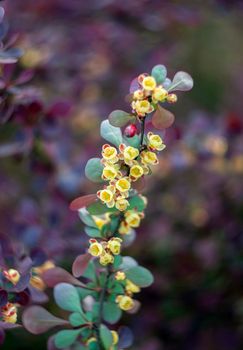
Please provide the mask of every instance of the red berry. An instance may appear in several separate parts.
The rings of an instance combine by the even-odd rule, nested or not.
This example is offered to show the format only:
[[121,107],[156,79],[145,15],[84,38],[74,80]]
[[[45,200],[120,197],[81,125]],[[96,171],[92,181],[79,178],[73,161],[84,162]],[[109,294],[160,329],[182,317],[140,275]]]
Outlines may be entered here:
[[136,125],[135,124],[131,124],[127,126],[124,131],[125,136],[130,137],[136,136],[134,135],[137,134],[138,130]]

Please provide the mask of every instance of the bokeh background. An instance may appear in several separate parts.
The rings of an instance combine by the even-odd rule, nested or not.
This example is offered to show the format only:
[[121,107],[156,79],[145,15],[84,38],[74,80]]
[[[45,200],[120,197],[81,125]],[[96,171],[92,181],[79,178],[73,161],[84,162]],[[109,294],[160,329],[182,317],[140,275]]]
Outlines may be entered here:
[[[17,45],[25,50],[24,56],[7,74],[13,81],[24,68],[34,72],[32,80],[17,90],[18,97],[8,122],[0,126],[0,217],[1,231],[28,252],[40,246],[57,264],[69,268],[76,255],[84,251],[87,240],[77,215],[68,209],[69,202],[77,196],[94,192],[97,187],[84,178],[84,167],[88,158],[99,155],[99,147],[102,143],[99,134],[99,124],[114,109],[129,110],[124,98],[132,79],[141,72],[149,72],[155,64],[161,63],[167,66],[171,77],[177,70],[185,70],[193,76],[196,85],[191,92],[179,96],[178,103],[170,108],[176,114],[176,123],[164,135],[167,145],[155,174],[147,181],[146,191],[149,201],[146,217],[138,234],[136,243],[127,249],[127,253],[152,270],[155,276],[155,284],[143,291],[139,297],[143,306],[138,314],[122,319],[133,329],[136,340],[133,350],[239,350],[243,348],[243,180],[243,118],[242,114],[243,78],[242,59],[243,55],[243,2],[239,0],[170,1],[156,0],[37,0],[10,0],[2,3],[6,11],[6,18],[9,24],[9,36],[19,33]],[[8,332],[4,349],[14,350],[45,349],[47,336],[32,336],[21,330]],[[50,301],[49,308],[57,311]]]

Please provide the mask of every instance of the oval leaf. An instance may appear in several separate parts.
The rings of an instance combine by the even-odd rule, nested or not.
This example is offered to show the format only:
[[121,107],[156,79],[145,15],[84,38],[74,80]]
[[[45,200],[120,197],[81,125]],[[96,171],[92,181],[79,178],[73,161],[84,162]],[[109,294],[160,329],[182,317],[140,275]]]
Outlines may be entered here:
[[169,91],[177,91],[175,90],[182,91],[188,91],[192,89],[193,85],[193,80],[191,76],[187,73],[182,71],[180,71],[176,73],[172,81],[172,83],[168,90]]
[[56,317],[40,306],[31,306],[24,311],[22,318],[23,324],[24,326],[30,333],[35,334],[40,334],[45,332],[54,327],[68,324],[68,322],[62,319]]
[[91,195],[87,195],[79,197],[72,201],[70,205],[70,209],[74,211],[78,210],[84,207],[86,207],[93,203],[97,200],[97,195],[95,194],[89,194]]
[[103,205],[101,201],[98,201],[92,204],[87,207],[87,211],[92,215],[100,215],[104,214],[108,212],[115,212],[118,210],[114,207],[115,208],[108,208],[104,203]]
[[120,128],[115,127],[110,124],[109,121],[110,120],[105,120],[101,123],[100,132],[101,136],[106,140],[111,143],[117,146],[118,148],[122,141],[122,134]]
[[119,337],[118,347],[123,349],[131,347],[133,343],[134,338],[132,333],[130,329],[127,327],[124,326],[120,327],[118,331]]
[[132,122],[131,123],[135,121],[135,117],[132,115],[128,113],[121,110],[115,110],[110,114],[108,118],[111,125],[115,127],[121,127],[125,126],[128,122]]
[[69,318],[70,323],[73,327],[77,327],[82,325],[87,324],[87,320],[85,320],[84,316],[81,314],[77,312],[73,313],[69,316]]
[[103,317],[105,321],[111,324],[114,324],[118,322],[121,317],[122,313],[121,309],[118,307],[116,303],[110,302],[105,302],[103,306]]
[[54,289],[54,298],[58,306],[62,308],[63,310],[77,312],[82,312],[79,296],[79,295],[76,289],[73,285],[66,283],[61,283],[57,285],[56,285]]
[[140,85],[138,81],[138,77],[137,77],[133,79],[130,85],[129,91],[131,95],[133,93],[137,90],[140,89],[141,86]]
[[127,279],[131,280],[133,283],[141,287],[146,287],[150,286],[153,282],[153,276],[150,271],[140,266],[136,266],[129,269],[125,271]]
[[45,283],[48,287],[53,287],[62,282],[64,282],[79,286],[81,287],[85,285],[84,284],[72,276],[70,273],[63,269],[59,267],[55,267],[46,271],[42,274],[42,278]]
[[111,347],[113,342],[113,337],[111,332],[106,326],[102,324],[100,327],[100,337],[103,345],[105,349],[106,350],[110,350]]
[[97,226],[93,219],[86,209],[84,208],[80,208],[82,209],[78,210],[78,214],[82,222],[86,225],[92,227],[97,228]]
[[158,85],[159,84],[160,84],[164,82],[166,78],[167,74],[167,70],[165,66],[163,65],[157,65],[153,67],[151,74],[155,79]]
[[88,264],[92,257],[91,255],[87,253],[88,254],[83,254],[78,256],[74,261],[73,265],[72,266],[72,272],[75,277],[79,277],[82,276],[88,265]]
[[60,331],[55,335],[54,340],[55,346],[59,349],[63,349],[72,345],[76,340],[80,333],[80,329],[76,330],[64,330]]
[[99,182],[103,182],[103,180],[101,177],[103,170],[104,167],[103,166],[100,158],[91,158],[87,163],[85,169],[85,174],[88,179],[94,182],[101,183]]
[[157,129],[162,130],[169,127],[174,123],[175,117],[171,112],[158,105],[158,107],[156,111],[153,115],[151,121],[152,121],[152,125]]

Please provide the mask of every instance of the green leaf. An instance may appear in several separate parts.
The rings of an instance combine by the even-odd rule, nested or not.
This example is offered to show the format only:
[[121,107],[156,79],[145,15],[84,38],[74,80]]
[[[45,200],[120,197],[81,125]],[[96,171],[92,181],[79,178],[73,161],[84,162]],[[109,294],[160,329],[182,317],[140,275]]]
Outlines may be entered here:
[[87,320],[85,320],[84,315],[80,314],[82,313],[74,312],[76,313],[72,313],[69,317],[70,324],[74,327],[77,327],[83,325],[87,323]]
[[188,91],[192,89],[194,83],[192,78],[188,73],[181,71],[180,71],[176,73],[172,81],[172,83],[168,90],[169,91],[177,91],[175,90],[182,91]]
[[120,255],[116,255],[115,257],[114,255],[114,260],[113,267],[116,269],[119,267],[122,262],[122,257]]
[[122,134],[120,128],[115,127],[110,124],[109,121],[110,120],[105,120],[101,123],[100,132],[102,137],[109,142],[117,146],[118,148],[122,141]]
[[91,342],[88,346],[88,349],[91,350],[99,350],[100,348],[97,342],[95,341]]
[[79,296],[79,295],[76,289],[73,285],[66,283],[61,283],[57,285],[56,285],[54,289],[54,297],[56,302],[58,306],[62,308],[63,310],[75,312],[82,312]]
[[94,262],[94,260],[91,260],[88,265],[88,266],[84,272],[83,275],[83,277],[88,278],[90,280],[96,280],[96,270]]
[[100,215],[104,214],[108,212],[117,212],[117,209],[115,208],[108,208],[104,203],[103,205],[101,201],[99,201],[92,204],[87,207],[88,212],[92,215]]
[[138,266],[138,265],[137,261],[133,258],[129,256],[126,256],[122,257],[122,263],[119,268],[124,271],[128,270],[136,266]]
[[63,330],[56,333],[54,340],[55,346],[59,349],[63,349],[72,345],[76,340],[80,333],[80,330]]
[[103,180],[101,177],[103,170],[104,167],[103,166],[100,158],[92,158],[90,159],[89,159],[85,167],[85,174],[88,179],[94,182],[101,183],[99,182],[103,182]]
[[113,342],[113,339],[111,331],[104,325],[102,324],[100,327],[100,337],[103,345],[105,349],[106,350],[110,350],[111,347]]
[[97,226],[93,219],[89,213],[86,209],[87,208],[82,208],[78,210],[78,214],[82,222],[86,225],[92,227],[97,228]]
[[140,149],[139,148],[140,144],[140,140],[141,136],[136,134],[132,137],[128,137],[124,136],[123,138],[123,142],[128,146],[132,146],[132,147]]
[[144,201],[141,197],[142,196],[134,196],[130,198],[129,201],[130,207],[129,205],[129,210],[131,209],[135,209],[140,212],[144,211],[144,210],[146,207],[146,205]]
[[140,266],[135,266],[125,271],[127,279],[131,280],[133,283],[141,287],[146,287],[150,286],[153,282],[153,276],[150,271]]
[[120,308],[118,307],[116,303],[112,302],[105,302],[103,306],[103,317],[105,321],[111,324],[114,324],[118,322],[122,314],[122,312]]
[[122,127],[126,125],[129,121],[131,123],[135,121],[135,117],[132,115],[128,113],[121,110],[115,110],[110,114],[108,118],[111,125],[115,127]]
[[89,227],[86,226],[84,229],[85,233],[90,237],[96,238],[97,236],[98,238],[102,237],[101,233],[97,228]]
[[163,65],[157,65],[153,67],[151,74],[155,79],[157,83],[158,84],[159,84],[163,83],[166,78],[167,74],[167,70],[165,66]]

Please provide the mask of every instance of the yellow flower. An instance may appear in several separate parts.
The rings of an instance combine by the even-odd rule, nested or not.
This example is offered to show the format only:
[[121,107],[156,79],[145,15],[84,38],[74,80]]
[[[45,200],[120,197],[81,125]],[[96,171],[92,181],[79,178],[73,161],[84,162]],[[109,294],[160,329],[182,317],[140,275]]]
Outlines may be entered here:
[[90,254],[95,257],[101,256],[101,255],[103,252],[103,248],[102,244],[98,243],[95,239],[91,239],[90,242],[91,243],[88,251],[89,251]]
[[107,246],[111,252],[115,255],[119,255],[120,254],[121,246],[122,239],[115,237],[111,238],[108,242],[108,245]]
[[177,99],[177,95],[175,94],[169,94],[167,97],[167,102],[172,103],[176,103],[178,98]]
[[139,293],[141,289],[139,289],[141,288],[129,280],[126,280],[126,287],[125,287],[127,292],[135,293]]
[[136,90],[133,94],[133,99],[136,100],[141,100],[145,97],[144,95],[144,91],[142,90]]
[[41,277],[40,277],[36,275],[35,275],[30,278],[30,282],[31,286],[32,286],[37,289],[41,291],[43,291],[44,290],[46,286],[44,282]]
[[159,102],[165,101],[165,100],[168,95],[167,89],[166,91],[162,86],[159,86],[155,88],[152,95],[153,102],[156,102],[154,103],[161,101]]
[[125,311],[131,310],[133,308],[134,304],[134,302],[132,298],[128,296],[124,295],[119,295],[118,297],[117,295],[116,301],[118,304],[120,308],[121,309]]
[[111,163],[116,163],[118,161],[117,152],[116,148],[111,146],[107,144],[104,144],[102,148],[102,156],[105,160],[110,162]]
[[3,274],[5,278],[9,280],[12,284],[16,285],[18,282],[20,278],[20,275],[18,271],[14,269],[10,269],[7,271],[3,271]]
[[97,339],[94,337],[92,337],[89,339],[88,340],[86,343],[86,345],[88,345],[93,342],[97,342]]
[[115,167],[111,166],[106,166],[103,170],[102,175],[102,179],[107,180],[111,180],[117,177],[118,173],[118,172]]
[[116,208],[121,211],[125,211],[129,205],[129,203],[126,199],[122,198],[122,199],[117,200],[115,204]]
[[109,207],[113,207],[115,204],[114,198],[115,188],[114,186],[107,186],[106,188],[97,192],[97,195],[99,199]]
[[129,234],[131,230],[130,226],[124,221],[122,221],[119,227],[118,232],[121,234]]
[[117,332],[113,330],[110,332],[112,333],[113,341],[113,345],[114,345],[118,344],[119,338],[119,336]]
[[151,132],[150,131],[147,135],[148,143],[148,147],[155,150],[160,151],[164,149],[166,147],[161,138],[159,135],[156,135]]
[[139,153],[139,150],[138,149],[131,146],[127,146],[123,151],[124,158],[125,162],[127,161],[131,161],[138,157]]
[[157,156],[154,152],[148,151],[145,151],[141,152],[142,163],[143,162],[146,166],[146,164],[150,164],[154,165],[158,164],[158,160]]
[[13,324],[17,322],[17,309],[15,305],[11,303],[7,303],[4,307],[1,308],[2,317],[4,322],[10,323],[14,323]]
[[129,177],[133,180],[135,180],[141,177],[144,173],[143,168],[139,165],[134,165],[130,168],[130,172]]
[[128,177],[126,177],[119,179],[116,183],[115,185],[116,187],[121,193],[129,191],[131,187],[131,184]]
[[151,113],[154,109],[153,107],[148,100],[137,100],[132,102],[132,106],[133,110],[135,110],[139,116],[145,116],[145,114]]
[[115,275],[115,279],[119,281],[125,280],[126,276],[126,274],[122,271],[117,271]]
[[106,224],[110,222],[110,219],[109,214],[106,214],[104,218],[102,217],[96,216],[92,216],[93,219],[98,228],[100,229]]
[[39,275],[50,269],[55,267],[55,265],[52,261],[48,260],[45,263],[37,267],[33,268],[33,272]]
[[100,260],[99,261],[101,265],[105,266],[110,263],[113,263],[114,261],[114,257],[109,253],[106,252],[100,256]]
[[127,211],[125,214],[125,220],[127,224],[131,227],[135,228],[139,227],[141,219],[141,217],[137,212],[131,211]]
[[153,91],[156,87],[156,83],[155,79],[151,76],[147,76],[143,78],[142,84],[143,88],[148,91]]

